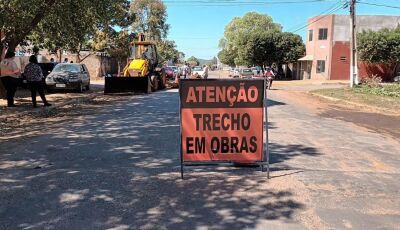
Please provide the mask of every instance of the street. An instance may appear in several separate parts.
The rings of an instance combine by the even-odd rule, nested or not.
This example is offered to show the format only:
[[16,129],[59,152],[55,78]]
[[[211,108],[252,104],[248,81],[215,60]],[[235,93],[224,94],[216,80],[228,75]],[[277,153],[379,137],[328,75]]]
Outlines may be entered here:
[[270,122],[271,180],[257,168],[225,167],[206,166],[185,168],[185,180],[180,180],[179,149],[179,105],[177,89],[161,91],[148,95],[125,96],[110,103],[105,103],[89,113],[74,117],[67,121],[44,125],[35,125],[24,130],[14,132],[11,138],[2,137],[0,147],[0,229],[352,229],[398,229],[400,221],[400,186],[398,182],[400,158],[400,144],[396,132],[390,133],[380,132],[346,120],[344,115],[340,117],[330,116],[332,108],[306,94],[301,93],[300,87],[283,86],[278,84],[270,92],[268,101]]

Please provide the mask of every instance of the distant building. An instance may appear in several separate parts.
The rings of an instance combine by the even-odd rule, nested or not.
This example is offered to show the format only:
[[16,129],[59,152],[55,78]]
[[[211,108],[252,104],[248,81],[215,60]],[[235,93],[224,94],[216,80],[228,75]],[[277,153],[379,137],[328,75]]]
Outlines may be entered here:
[[[348,80],[350,73],[350,17],[347,15],[326,15],[310,18],[308,22],[306,45],[306,56],[299,59],[298,68],[297,79],[313,79],[336,80]],[[397,28],[400,24],[400,16],[357,16],[356,24],[357,26],[357,33],[370,30],[376,31],[384,28],[388,28],[392,29]],[[359,70],[359,77],[366,75],[366,66],[358,62]]]

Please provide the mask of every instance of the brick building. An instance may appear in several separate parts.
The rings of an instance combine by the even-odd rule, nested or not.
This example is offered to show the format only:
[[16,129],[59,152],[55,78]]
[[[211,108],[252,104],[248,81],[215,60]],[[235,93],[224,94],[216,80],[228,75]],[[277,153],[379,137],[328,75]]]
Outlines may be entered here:
[[[297,79],[313,79],[336,80],[348,80],[350,73],[350,17],[347,15],[325,15],[323,16],[313,17],[308,20],[307,36],[306,41],[306,56],[299,59],[298,68]],[[357,34],[363,31],[372,30],[376,31],[384,28],[388,28],[392,29],[397,28],[400,24],[400,16],[356,16]],[[367,66],[362,63],[358,63],[360,77],[368,75]]]

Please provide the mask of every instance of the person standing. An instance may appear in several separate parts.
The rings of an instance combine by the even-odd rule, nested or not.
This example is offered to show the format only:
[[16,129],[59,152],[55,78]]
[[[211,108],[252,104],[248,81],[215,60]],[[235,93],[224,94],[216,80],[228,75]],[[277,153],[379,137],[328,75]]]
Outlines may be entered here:
[[188,73],[189,66],[188,68],[187,63],[185,63],[182,67],[182,75],[184,76],[184,80],[185,78],[186,80]]
[[203,79],[207,79],[208,77],[209,67],[207,65],[203,65],[203,72],[202,77]]
[[69,59],[67,58],[65,58],[63,63],[69,63]]
[[44,92],[43,82],[43,78],[44,78],[42,70],[38,64],[38,63],[37,59],[35,55],[31,55],[29,59],[29,64],[25,67],[24,71],[24,75],[25,75],[30,86],[32,101],[33,107],[35,108],[37,107],[36,98],[36,92],[38,92],[44,104],[44,106],[51,106],[51,104],[47,102]]
[[6,91],[7,103],[8,107],[15,107],[14,101],[14,97],[19,83],[19,79],[21,74],[21,71],[14,60],[15,56],[15,52],[11,51],[7,51],[6,55],[4,60],[0,62],[0,77],[4,87]]

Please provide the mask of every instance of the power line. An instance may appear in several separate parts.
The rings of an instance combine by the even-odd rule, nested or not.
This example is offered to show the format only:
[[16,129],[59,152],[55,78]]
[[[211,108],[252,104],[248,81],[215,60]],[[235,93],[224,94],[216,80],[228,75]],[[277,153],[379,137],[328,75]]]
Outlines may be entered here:
[[365,2],[357,1],[357,3],[367,5],[376,6],[389,8],[396,9],[400,9],[400,6],[395,6],[383,4],[373,3]]
[[[293,31],[293,30],[297,31],[304,28],[304,26],[307,26],[308,24],[301,23],[291,27],[288,31]],[[325,10],[322,12],[317,15],[319,16],[323,15],[325,14],[341,4],[341,2],[337,2],[326,10]]]
[[195,6],[205,7],[216,6],[214,7],[223,6],[240,6],[261,5],[259,6],[266,5],[273,5],[294,4],[313,3],[330,2],[330,0],[305,0],[297,1],[293,0],[289,1],[226,1],[228,0],[222,1],[200,1],[202,0],[194,1],[183,1],[179,0],[175,1],[169,0],[164,1],[164,3],[168,5],[170,7],[184,7],[188,6],[197,7]]
[[313,18],[317,18],[317,19],[309,23],[308,23],[293,31],[291,32],[294,33],[307,27],[327,17],[331,14],[339,10],[347,8],[347,4],[349,3],[341,1],[337,4],[336,4],[330,8],[319,14],[319,15]]

